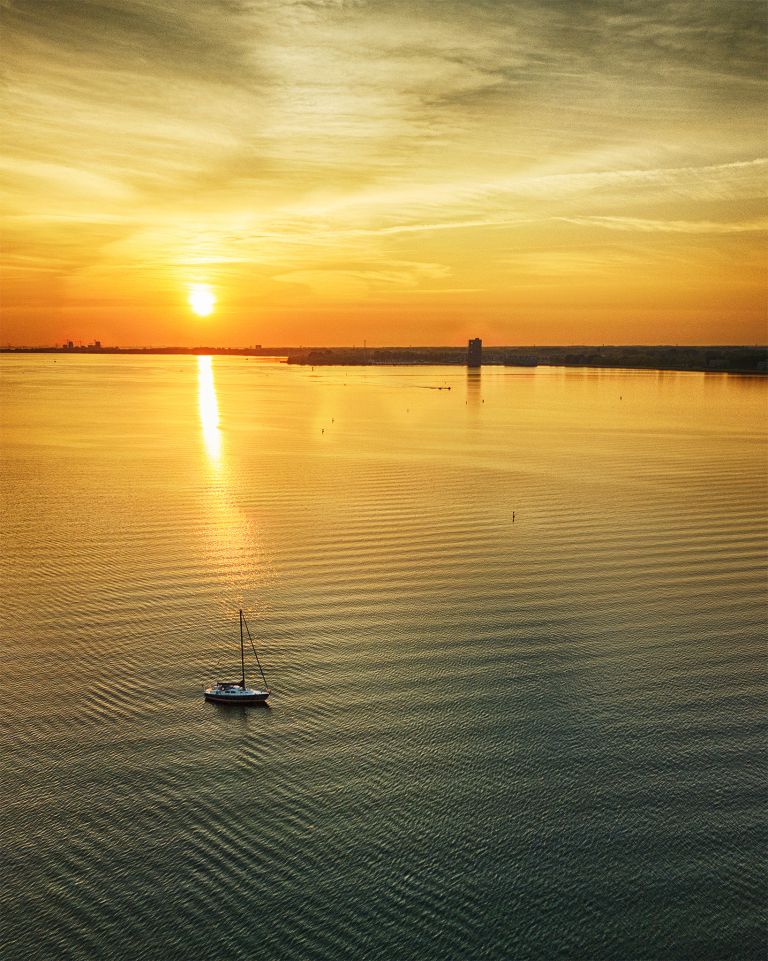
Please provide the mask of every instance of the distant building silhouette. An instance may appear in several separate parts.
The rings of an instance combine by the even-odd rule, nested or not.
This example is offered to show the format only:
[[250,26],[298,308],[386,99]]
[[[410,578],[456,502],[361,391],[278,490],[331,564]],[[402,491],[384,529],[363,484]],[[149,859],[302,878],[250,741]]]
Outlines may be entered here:
[[479,338],[475,338],[468,341],[467,360],[467,366],[471,368],[479,368],[482,363],[482,340]]

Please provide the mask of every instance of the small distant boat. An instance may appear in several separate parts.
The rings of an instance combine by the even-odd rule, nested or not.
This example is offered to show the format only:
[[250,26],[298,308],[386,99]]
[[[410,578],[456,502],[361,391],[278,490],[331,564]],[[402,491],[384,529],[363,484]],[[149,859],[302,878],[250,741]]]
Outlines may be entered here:
[[[205,689],[204,697],[206,701],[224,704],[237,704],[241,705],[264,704],[271,694],[242,610],[239,610],[240,622],[241,678],[236,681],[218,681],[211,687]],[[243,630],[244,626],[253,650],[257,665],[264,684],[264,688],[251,688],[246,685],[244,651],[244,639]]]

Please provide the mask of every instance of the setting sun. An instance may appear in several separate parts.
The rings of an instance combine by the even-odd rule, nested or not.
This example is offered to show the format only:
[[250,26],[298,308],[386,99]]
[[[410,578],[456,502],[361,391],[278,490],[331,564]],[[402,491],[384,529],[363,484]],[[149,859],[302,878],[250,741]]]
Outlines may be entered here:
[[206,284],[197,284],[190,287],[188,299],[193,311],[199,316],[208,316],[212,311],[216,302],[215,296],[210,286]]

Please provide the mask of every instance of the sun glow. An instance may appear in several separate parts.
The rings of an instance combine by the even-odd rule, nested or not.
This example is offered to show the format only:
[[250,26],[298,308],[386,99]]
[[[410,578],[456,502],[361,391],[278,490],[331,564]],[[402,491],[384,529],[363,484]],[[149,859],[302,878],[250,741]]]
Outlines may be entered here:
[[212,311],[216,302],[216,298],[209,284],[195,284],[190,287],[188,297],[189,303],[195,313],[199,316],[208,316]]

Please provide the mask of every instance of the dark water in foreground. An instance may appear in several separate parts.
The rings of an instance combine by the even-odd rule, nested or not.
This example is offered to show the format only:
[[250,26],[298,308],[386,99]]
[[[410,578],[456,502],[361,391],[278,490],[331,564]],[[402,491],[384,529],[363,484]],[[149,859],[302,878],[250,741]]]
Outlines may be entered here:
[[[0,956],[15,959],[413,959],[756,959],[764,956],[766,542],[766,382],[729,376],[542,369],[300,369],[239,359],[51,357],[1,359],[3,436],[2,892]],[[200,685],[237,664],[237,608],[249,613],[274,691],[271,710],[232,710],[203,703]]]

